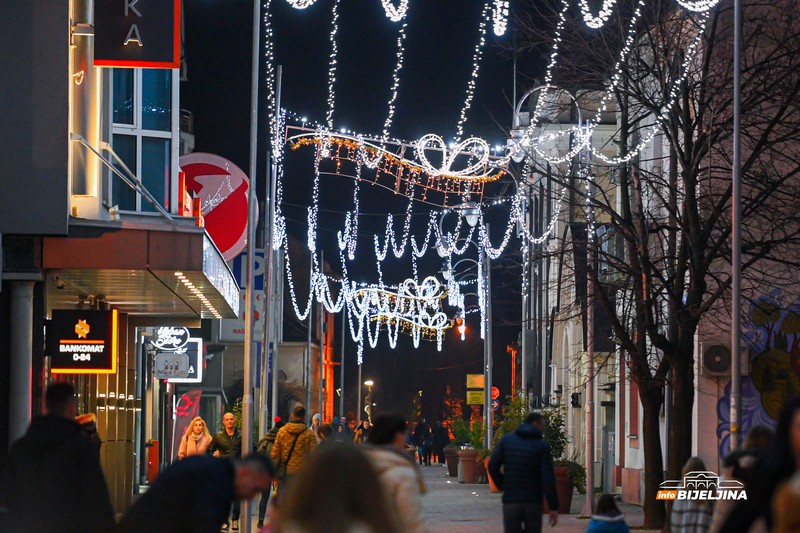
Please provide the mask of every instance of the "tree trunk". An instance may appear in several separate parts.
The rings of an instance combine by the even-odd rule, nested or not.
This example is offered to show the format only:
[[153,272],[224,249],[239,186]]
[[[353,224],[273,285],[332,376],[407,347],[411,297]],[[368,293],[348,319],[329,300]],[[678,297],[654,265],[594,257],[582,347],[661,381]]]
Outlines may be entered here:
[[693,424],[694,382],[693,365],[684,361],[672,365],[672,388],[673,414],[669,431],[668,468],[668,479],[680,479],[683,467],[687,460],[691,457]]
[[644,472],[645,478],[644,485],[645,489],[643,506],[644,514],[643,529],[659,529],[664,525],[666,512],[663,502],[656,499],[658,488],[663,479],[663,461],[660,434],[660,410],[663,403],[663,395],[660,387],[651,385],[646,390],[645,386],[640,385],[640,397],[643,408],[642,412],[643,424],[642,444],[644,449],[645,468]]

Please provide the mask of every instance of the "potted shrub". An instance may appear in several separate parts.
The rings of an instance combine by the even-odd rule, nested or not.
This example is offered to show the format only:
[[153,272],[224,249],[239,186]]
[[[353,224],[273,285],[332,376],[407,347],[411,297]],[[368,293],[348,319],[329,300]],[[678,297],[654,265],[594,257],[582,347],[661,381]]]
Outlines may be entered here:
[[468,448],[462,448],[458,453],[460,463],[465,483],[476,483],[476,463],[482,443],[483,435],[483,422],[480,420],[475,420],[472,424],[469,431],[469,436],[470,444]]
[[446,446],[444,450],[448,471],[449,477],[458,477],[459,461],[458,452],[463,444],[469,442],[469,428],[466,422],[462,418],[458,418],[453,422],[452,427],[454,438],[452,442]]
[[556,480],[556,486],[559,502],[559,514],[568,514],[570,510],[573,492],[576,487],[581,494],[585,491],[586,476],[585,468],[574,460],[566,458],[566,451],[569,438],[565,429],[564,406],[558,406],[545,409],[541,412],[546,421],[545,432],[545,438],[550,446],[554,461]]

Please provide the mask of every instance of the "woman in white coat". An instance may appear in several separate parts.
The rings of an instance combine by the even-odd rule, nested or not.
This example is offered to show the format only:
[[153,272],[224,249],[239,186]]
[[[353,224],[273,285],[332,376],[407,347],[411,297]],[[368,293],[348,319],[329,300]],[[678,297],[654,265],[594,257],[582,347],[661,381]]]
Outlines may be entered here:
[[425,483],[415,463],[406,452],[406,421],[401,415],[383,414],[374,419],[371,432],[368,438],[368,444],[363,448],[379,478],[383,487],[388,507],[396,510],[404,532],[409,533],[424,533],[426,530],[422,514],[422,504],[421,497],[426,491]]

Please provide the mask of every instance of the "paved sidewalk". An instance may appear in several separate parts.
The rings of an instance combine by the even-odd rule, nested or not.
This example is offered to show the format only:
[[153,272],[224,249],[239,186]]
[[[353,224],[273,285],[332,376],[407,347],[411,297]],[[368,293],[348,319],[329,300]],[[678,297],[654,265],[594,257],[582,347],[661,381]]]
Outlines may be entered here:
[[[421,467],[429,490],[423,499],[426,519],[430,533],[502,533],[502,511],[501,494],[492,494],[487,484],[459,484],[457,479],[448,477],[446,468],[436,465],[428,467]],[[551,527],[545,522],[543,532],[555,531],[572,533],[583,532],[587,529],[589,521],[578,517],[585,498],[576,493],[573,498],[571,515],[560,515],[557,527]],[[620,503],[620,510],[625,514],[627,523],[633,528],[641,525],[643,521],[642,507]]]

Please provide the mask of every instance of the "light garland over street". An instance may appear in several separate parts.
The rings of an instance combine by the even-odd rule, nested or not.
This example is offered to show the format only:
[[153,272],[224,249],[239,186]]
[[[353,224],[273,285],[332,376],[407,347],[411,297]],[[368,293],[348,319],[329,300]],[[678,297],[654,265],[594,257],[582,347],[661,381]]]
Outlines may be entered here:
[[[331,26],[327,108],[324,125],[285,111],[276,119],[270,114],[273,151],[278,162],[278,186],[273,249],[283,249],[293,308],[299,319],[307,319],[315,299],[331,313],[347,310],[352,338],[358,343],[360,362],[365,341],[375,349],[381,331],[387,331],[390,347],[394,348],[400,331],[409,333],[417,347],[421,339],[435,339],[440,350],[444,331],[454,325],[442,308],[444,299],[462,321],[467,313],[460,281],[453,276],[443,285],[431,275],[420,282],[417,261],[434,247],[452,269],[452,256],[463,256],[474,239],[478,249],[477,295],[483,336],[486,301],[482,258],[496,259],[505,251],[516,231],[524,250],[554,238],[567,190],[565,186],[554,192],[552,217],[540,235],[533,235],[524,222],[526,199],[518,186],[515,195],[484,202],[484,186],[504,179],[512,151],[521,149],[553,165],[568,163],[583,151],[591,156],[581,158],[579,175],[589,191],[593,175],[585,163],[593,156],[611,165],[626,164],[650,143],[676,102],[680,85],[688,76],[701,41],[709,11],[719,0],[677,1],[685,10],[698,13],[694,37],[685,52],[680,72],[672,81],[662,109],[635,147],[622,156],[608,156],[592,146],[592,135],[623,77],[637,34],[636,30],[646,0],[638,1],[625,32],[625,41],[595,115],[580,125],[552,132],[539,131],[546,106],[561,94],[553,84],[553,73],[558,61],[570,1],[562,2],[543,85],[528,127],[508,152],[498,156],[485,140],[475,137],[462,138],[475,93],[489,21],[498,37],[506,32],[510,10],[509,0],[487,0],[483,8],[471,71],[453,142],[446,143],[443,137],[432,132],[413,142],[390,137],[405,57],[409,0],[380,0],[387,17],[393,22],[401,22],[396,41],[397,47],[386,117],[379,137],[334,127],[340,0],[333,0]],[[285,145],[295,150],[312,145],[315,150],[311,205],[307,208],[307,244],[312,256],[308,299],[298,302],[288,247],[285,218],[282,212]],[[378,284],[361,284],[349,280],[347,263],[357,257],[362,182],[379,185],[407,199],[401,230],[395,230],[395,215],[387,214],[385,233],[373,237]],[[345,212],[343,228],[336,233],[343,275],[338,281],[324,274],[317,255],[321,177],[324,173],[353,177],[353,206]],[[412,276],[398,285],[385,285],[381,265],[391,250],[393,257],[400,259],[410,250]],[[269,104],[274,110],[274,54],[270,9],[272,0],[266,0],[264,19]],[[595,30],[607,24],[617,0],[604,0],[598,14],[592,13],[587,0],[577,0],[585,24]],[[496,205],[509,211],[499,244],[493,246],[483,218]],[[438,205],[443,211],[431,210],[423,233],[412,235],[413,205]],[[452,230],[446,232],[438,215],[453,211],[458,215]],[[553,153],[544,146],[569,136],[568,149]],[[309,8],[316,0],[286,0],[296,9]],[[413,148],[414,160],[405,158],[405,148]],[[287,139],[286,129],[302,131]],[[398,146],[398,153],[392,152],[389,145]],[[463,221],[476,216],[465,228]]]

